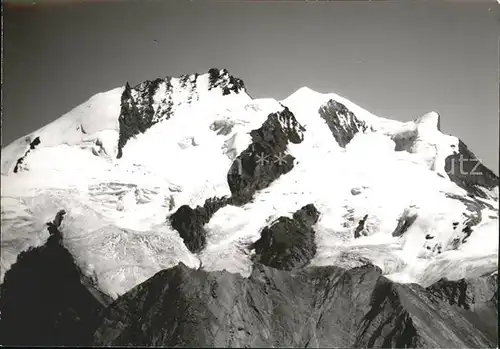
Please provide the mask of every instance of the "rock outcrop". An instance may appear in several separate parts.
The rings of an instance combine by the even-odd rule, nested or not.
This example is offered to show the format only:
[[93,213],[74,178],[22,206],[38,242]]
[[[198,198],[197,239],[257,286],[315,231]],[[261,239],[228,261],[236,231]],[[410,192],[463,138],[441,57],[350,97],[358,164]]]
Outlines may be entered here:
[[293,214],[293,218],[281,217],[269,226],[264,228],[261,233],[261,238],[254,243],[251,247],[256,253],[254,261],[281,270],[290,270],[304,267],[309,263],[316,253],[315,233],[312,227],[317,221],[320,214],[312,204],[305,206]]
[[303,133],[304,128],[300,125],[288,108],[285,107],[281,112],[270,114],[267,119],[259,129],[254,130],[250,133],[252,140],[251,144],[235,159],[227,177],[228,182],[235,204],[241,205],[250,201],[256,191],[263,189],[270,185],[276,179],[292,170],[294,159],[292,155],[286,154],[287,146],[290,142],[296,144],[301,143],[303,139]]
[[186,205],[181,206],[176,212],[169,217],[172,226],[179,234],[183,240],[187,248],[193,253],[198,253],[206,246],[206,232],[203,227],[208,223],[215,212],[231,202],[230,198],[222,197],[224,198],[212,198],[206,200],[203,206],[198,206],[194,209]]
[[358,119],[354,113],[349,110],[346,106],[341,103],[334,100],[330,100],[319,109],[320,116],[324,119],[338,144],[343,148],[351,141],[358,132],[365,132],[368,128],[366,124]]

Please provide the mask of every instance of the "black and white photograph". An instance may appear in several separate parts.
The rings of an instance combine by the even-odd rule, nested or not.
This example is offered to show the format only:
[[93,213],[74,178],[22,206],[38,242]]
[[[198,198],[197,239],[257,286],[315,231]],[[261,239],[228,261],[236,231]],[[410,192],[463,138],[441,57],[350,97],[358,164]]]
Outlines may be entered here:
[[0,312],[0,347],[344,348],[498,348],[500,0],[56,0],[2,0]]

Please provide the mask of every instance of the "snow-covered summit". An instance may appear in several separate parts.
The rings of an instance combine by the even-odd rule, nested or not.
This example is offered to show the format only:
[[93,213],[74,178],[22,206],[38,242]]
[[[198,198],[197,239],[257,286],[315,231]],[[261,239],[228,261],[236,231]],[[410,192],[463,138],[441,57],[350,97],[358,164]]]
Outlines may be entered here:
[[408,123],[377,116],[336,94],[321,94],[304,86],[282,101],[271,99],[252,99],[246,92],[243,81],[230,75],[227,70],[212,69],[207,73],[162,78],[132,86],[126,85],[95,96],[48,125],[19,139],[2,149],[2,234],[1,279],[22,251],[44,243],[49,234],[45,226],[63,209],[66,213],[60,227],[65,247],[71,252],[80,268],[93,279],[101,290],[115,298],[160,270],[182,262],[188,266],[214,270],[225,269],[248,276],[252,263],[250,246],[259,239],[262,229],[310,204],[320,213],[314,226],[316,250],[312,265],[330,264],[352,266],[370,261],[380,267],[387,276],[400,281],[428,284],[442,277],[459,278],[470,274],[494,271],[497,267],[498,245],[498,177],[481,164],[458,138],[441,133],[438,113],[431,112]]
[[415,119],[415,123],[421,130],[423,129],[427,129],[431,132],[436,131],[441,131],[440,126],[440,116],[437,112],[433,111],[431,111]]

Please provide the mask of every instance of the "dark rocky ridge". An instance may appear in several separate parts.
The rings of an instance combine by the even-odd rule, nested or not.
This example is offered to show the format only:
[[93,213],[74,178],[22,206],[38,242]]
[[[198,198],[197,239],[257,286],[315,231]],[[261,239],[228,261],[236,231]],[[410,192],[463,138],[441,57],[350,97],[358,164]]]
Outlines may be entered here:
[[344,148],[353,138],[357,133],[366,131],[368,128],[366,124],[358,119],[345,105],[334,100],[329,100],[328,102],[320,107],[319,112],[320,116],[324,119],[338,144]]
[[499,178],[494,173],[481,163],[481,162],[467,147],[460,139],[459,144],[458,154],[448,156],[445,160],[445,170],[448,174],[451,180],[471,194],[483,198],[489,198],[481,189],[482,186],[487,189],[491,189],[499,185]]
[[290,270],[305,267],[312,259],[316,253],[315,233],[312,227],[318,220],[320,214],[317,210],[314,205],[310,204],[303,207],[294,213],[292,219],[285,217],[281,217],[261,231],[261,238],[251,245],[251,249],[255,249],[256,253],[253,261],[270,267],[282,270]]
[[4,282],[1,287],[0,308],[1,313],[0,322],[0,344],[10,346],[51,346],[80,345],[88,342],[92,333],[97,327],[102,310],[111,303],[111,299],[92,287],[91,281],[83,277],[80,270],[75,264],[72,255],[61,245],[62,237],[58,229],[65,212],[60,210],[53,222],[47,224],[50,236],[46,243],[42,246],[20,253],[16,262],[5,275]]
[[492,275],[484,275],[478,278],[472,279],[462,279],[455,281],[446,279],[442,279],[428,288],[434,294],[447,301],[451,305],[455,305],[466,310],[471,310],[475,305],[476,307],[480,304],[489,303],[494,307],[498,307],[497,301],[498,279],[498,274]]
[[[292,169],[294,157],[286,153],[288,142],[297,143],[302,142],[304,129],[297,121],[292,113],[285,107],[283,111],[270,114],[267,119],[259,129],[251,131],[252,142],[234,161],[227,175],[228,184],[231,191],[231,196],[222,198],[211,198],[206,200],[204,206],[193,209],[186,205],[181,206],[176,212],[169,217],[170,225],[179,232],[189,250],[194,253],[200,252],[206,244],[206,232],[203,227],[217,210],[229,204],[234,205],[243,205],[251,200],[256,191],[266,188],[275,180]],[[265,157],[266,161],[260,161]]]
[[216,68],[209,69],[209,90],[219,87],[223,90],[223,95],[228,95],[232,92],[237,93],[245,88],[243,80],[242,80],[231,75],[229,73],[225,68],[221,70]]
[[304,128],[300,125],[291,111],[285,107],[283,111],[270,114],[266,120],[259,129],[254,130],[250,133],[252,140],[251,144],[235,159],[228,173],[227,178],[234,202],[236,204],[242,205],[250,201],[256,191],[266,188],[276,179],[292,170],[293,166],[294,157],[289,154],[285,154],[289,142],[297,144],[302,142]]
[[14,173],[18,173],[18,172],[21,168],[21,166],[26,158],[30,152],[31,151],[35,149],[41,142],[40,138],[39,137],[35,137],[30,143],[29,145],[29,149],[27,150],[23,156],[18,159],[15,166],[13,170]]
[[[158,78],[153,81],[148,80],[132,88],[127,82],[121,97],[121,111],[118,119],[119,123],[119,130],[118,151],[117,158],[122,158],[122,150],[128,140],[133,137],[144,132],[157,122],[163,118],[167,119],[170,118],[172,106],[172,99],[171,92],[172,86],[170,80],[172,79],[167,77],[166,79],[162,79]],[[155,115],[155,111],[153,107],[153,98],[161,82],[165,82],[167,87],[166,90],[165,101],[166,108],[157,111],[157,115]]]
[[493,275],[486,275],[473,279],[463,279],[455,281],[442,279],[428,288],[429,292],[446,302],[450,305],[460,310],[463,315],[471,319],[478,328],[494,343],[498,341],[498,274]]
[[311,267],[294,272],[277,270],[255,263],[251,276],[247,278],[226,272],[210,272],[189,269],[181,263],[175,267],[162,271],[122,296],[106,309],[101,323],[94,335],[93,346],[126,345],[205,347],[381,347],[403,348],[408,347],[448,347],[496,347],[496,340],[491,340],[472,317],[418,285],[404,285],[396,284],[383,277],[378,267],[368,266],[347,270],[334,267]]
[[[121,109],[119,117],[119,134],[117,158],[123,157],[123,148],[128,140],[144,132],[156,123],[170,118],[173,112],[174,104],[172,86],[172,77],[160,78],[151,81],[147,80],[132,88],[127,82],[121,98]],[[234,77],[225,69],[221,70],[213,68],[209,70],[209,90],[216,88],[220,88],[223,95],[227,95],[233,92],[238,93],[245,88],[242,80]],[[198,74],[184,74],[179,79],[181,88],[188,90],[188,95],[187,103],[191,103],[197,94],[197,83]],[[166,83],[166,89],[165,94],[160,102],[156,111],[153,109],[153,98],[157,90],[161,83]]]

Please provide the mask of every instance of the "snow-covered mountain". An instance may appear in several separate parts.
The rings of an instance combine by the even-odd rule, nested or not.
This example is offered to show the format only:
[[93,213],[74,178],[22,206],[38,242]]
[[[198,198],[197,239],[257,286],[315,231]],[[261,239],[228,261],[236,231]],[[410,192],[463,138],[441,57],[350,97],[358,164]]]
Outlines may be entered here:
[[[147,81],[133,88],[129,86],[98,94],[45,127],[15,141],[2,150],[2,278],[22,250],[44,243],[48,236],[45,226],[61,209],[66,211],[61,228],[67,246],[85,272],[95,274],[101,289],[113,297],[122,294],[160,270],[181,262],[194,267],[201,263],[206,270],[226,270],[248,275],[251,262],[244,245],[258,239],[260,232],[268,223],[281,216],[288,216],[303,206],[313,203],[321,214],[315,226],[317,250],[312,265],[340,265],[366,258],[379,265],[390,278],[427,285],[444,276],[460,278],[475,270],[497,269],[498,241],[498,178],[478,162],[458,139],[439,131],[439,114],[432,112],[405,123],[378,117],[336,94],[321,94],[303,87],[284,100],[252,99],[246,92],[242,81],[233,77],[225,70],[212,70],[208,73]],[[166,219],[185,204],[193,208],[211,198],[222,198],[236,192],[227,178],[233,164],[242,164],[242,176],[252,176],[262,168],[277,165],[282,154],[288,156],[287,168],[263,185],[250,187],[248,199],[236,205],[226,205],[218,210],[205,225],[207,245],[197,254],[191,253]],[[250,131],[262,129],[273,117],[279,121],[270,126],[270,137],[280,136],[272,127],[288,130],[298,136],[296,142],[288,141],[288,134],[279,139],[264,140],[268,145],[242,159],[241,155],[260,141]],[[409,220],[408,216],[416,218],[396,235],[399,220]],[[364,225],[357,239],[354,233],[362,220]]]
[[[48,222],[56,221],[63,245],[70,253],[79,269],[98,291],[114,299],[128,292],[160,271],[180,264],[208,272],[225,270],[245,278],[251,276],[255,262],[287,270],[331,266],[349,269],[370,265],[376,266],[382,275],[397,283],[416,283],[428,287],[441,279],[456,280],[490,274],[498,269],[498,177],[485,167],[458,138],[441,132],[439,113],[430,112],[410,122],[401,122],[374,115],[341,96],[316,92],[304,86],[282,101],[252,98],[246,91],[243,81],[230,75],[227,70],[211,69],[208,73],[163,78],[98,94],[53,122],[19,139],[2,149],[1,170],[1,282],[21,252],[45,244],[51,233],[47,227]],[[301,238],[294,240],[290,237],[273,235],[273,226],[285,231],[296,229]],[[283,246],[278,256],[268,252],[272,246]]]

